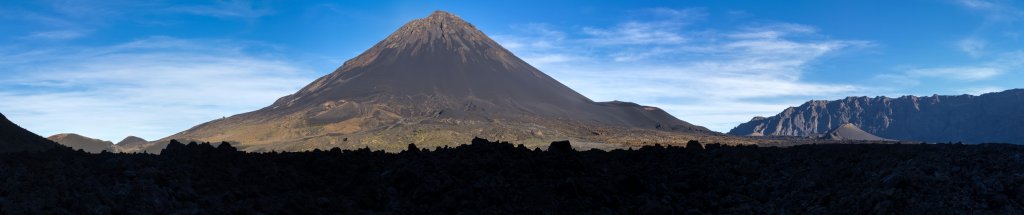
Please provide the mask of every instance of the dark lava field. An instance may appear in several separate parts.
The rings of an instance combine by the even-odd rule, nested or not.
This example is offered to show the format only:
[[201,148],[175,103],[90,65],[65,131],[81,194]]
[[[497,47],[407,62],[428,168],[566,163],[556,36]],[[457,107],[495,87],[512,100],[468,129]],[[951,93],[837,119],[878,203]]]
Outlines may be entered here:
[[89,154],[64,148],[47,151],[0,154],[0,213],[9,214],[327,214],[375,213],[398,214],[579,214],[1003,214],[1024,214],[1024,146],[1001,144],[806,145],[782,148],[770,147],[703,145],[691,142],[690,147],[648,147],[632,150],[574,152],[567,142],[555,143],[546,151],[479,139],[460,147],[423,150],[410,146],[410,150],[395,154],[367,150],[272,153],[243,153],[227,145],[173,144],[160,154]]

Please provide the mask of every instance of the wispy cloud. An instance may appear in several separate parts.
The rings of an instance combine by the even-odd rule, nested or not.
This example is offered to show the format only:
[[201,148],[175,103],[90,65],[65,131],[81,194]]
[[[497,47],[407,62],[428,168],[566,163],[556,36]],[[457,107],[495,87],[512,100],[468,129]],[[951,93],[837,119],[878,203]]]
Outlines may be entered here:
[[976,9],[992,9],[997,7],[996,5],[991,2],[984,0],[958,0],[960,1],[956,1],[966,7]]
[[42,0],[34,2],[39,8],[13,6],[8,8],[0,8],[0,19],[16,20],[31,27],[18,39],[41,40],[69,40],[89,36],[121,18],[127,14],[145,14],[150,17],[151,8],[155,7],[156,1],[93,1],[71,0]]
[[657,8],[637,12],[653,16],[657,21],[630,21],[621,23],[609,28],[593,27],[583,27],[582,32],[590,36],[586,40],[593,43],[604,45],[631,45],[654,44],[677,44],[685,42],[689,39],[680,33],[680,29],[693,22],[703,19],[706,15],[704,11],[700,9],[684,9],[680,10],[665,8]]
[[88,34],[84,31],[70,30],[56,30],[54,31],[49,31],[35,32],[25,37],[25,38],[30,39],[35,39],[56,40],[63,40],[74,39],[82,37]]
[[986,19],[991,22],[1014,22],[1018,21],[1022,18],[1024,18],[1024,12],[1010,4],[1010,2],[993,0],[956,0],[955,2],[966,8],[983,14]]
[[981,39],[970,37],[972,38],[967,38],[960,40],[957,44],[960,50],[972,57],[977,58],[982,56],[987,45],[986,41]]
[[999,75],[1005,72],[1003,69],[990,67],[941,67],[939,68],[933,68],[915,69],[907,71],[906,74],[911,77],[923,77],[938,78],[958,80],[972,81],[988,79]]
[[658,23],[629,22],[624,23],[612,28],[606,29],[590,27],[583,28],[583,32],[595,37],[588,39],[593,42],[606,45],[631,44],[673,44],[685,42],[687,39],[682,35],[672,31],[672,26],[668,26]]
[[[505,48],[512,50],[521,58],[535,66],[540,66],[552,64],[560,64],[584,60],[589,57],[575,52],[572,47],[568,47],[572,41],[566,41],[568,37],[567,33],[555,29],[554,26],[542,23],[529,23],[510,26],[517,34],[501,34],[490,36],[495,40],[501,44]],[[521,52],[515,50],[529,50],[529,52]]]
[[268,8],[259,8],[250,1],[242,0],[234,0],[230,1],[220,1],[212,5],[175,6],[168,9],[169,11],[186,13],[190,14],[226,18],[244,18],[248,19],[257,18],[271,14],[274,12]]
[[293,92],[311,79],[313,75],[305,72],[302,68],[284,59],[250,54],[240,51],[254,44],[223,41],[206,41],[156,37],[113,46],[69,48],[18,53],[0,53],[6,60],[0,62],[5,74],[0,80],[0,111],[23,126],[42,135],[64,132],[74,132],[110,140],[117,140],[128,135],[136,135],[151,139],[160,138],[212,119],[253,110],[268,105],[279,97]]
[[997,92],[999,92],[1008,89],[1004,87],[990,86],[978,86],[976,87],[971,87],[963,89],[959,89],[958,91],[964,92],[968,94],[975,95],[980,95],[988,93]]
[[1001,54],[992,60],[972,65],[938,67],[908,68],[896,73],[885,74],[881,74],[875,77],[878,79],[901,84],[908,86],[919,85],[923,80],[932,79],[938,79],[954,81],[970,82],[974,82],[992,79],[1017,70],[1024,69],[1024,52],[1011,52]]
[[513,35],[494,35],[493,39],[501,42],[504,47],[511,49],[527,49],[542,50],[558,48],[556,45],[563,43],[567,36],[564,32],[554,30],[552,26],[541,23],[530,23],[528,24],[514,25],[510,27],[520,34]]
[[[773,114],[789,106],[799,104],[807,100],[833,96],[843,96],[863,91],[862,87],[848,84],[814,83],[803,80],[803,73],[822,57],[842,51],[872,46],[869,41],[822,39],[815,27],[789,23],[769,23],[755,24],[733,29],[712,29],[691,27],[706,16],[698,10],[675,10],[659,9],[644,11],[653,15],[654,19],[630,20],[609,27],[593,26],[558,31],[554,26],[542,25],[556,37],[548,38],[527,32],[502,36],[498,38],[502,44],[513,43],[509,48],[527,61],[587,96],[597,101],[624,100],[661,107],[679,118],[720,131],[725,131],[757,115]],[[538,48],[528,45],[536,41],[557,41],[544,46],[555,48]],[[573,61],[543,61],[552,55]],[[657,16],[664,14],[688,14],[677,16]]]

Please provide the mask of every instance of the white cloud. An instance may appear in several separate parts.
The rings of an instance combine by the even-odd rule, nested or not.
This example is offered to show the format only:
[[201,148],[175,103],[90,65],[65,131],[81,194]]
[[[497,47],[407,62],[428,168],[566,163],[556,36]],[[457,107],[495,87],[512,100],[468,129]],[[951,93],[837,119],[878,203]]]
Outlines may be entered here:
[[544,55],[525,57],[522,58],[524,61],[531,62],[531,65],[538,65],[559,64],[569,62],[574,60],[578,60],[578,58],[574,56],[562,54],[551,54],[549,55]]
[[556,44],[562,43],[566,37],[565,33],[560,31],[555,30],[549,25],[541,23],[532,23],[528,24],[511,26],[512,29],[520,33],[516,35],[492,35],[491,37],[505,48],[513,50],[518,49],[522,49],[541,50],[557,48]]
[[916,85],[920,84],[922,79],[938,79],[973,82],[991,80],[1002,75],[1024,68],[1024,52],[1010,52],[1000,54],[996,57],[985,62],[977,63],[973,65],[938,67],[913,68],[905,69],[899,73],[889,74],[881,74],[875,77],[878,79],[910,86]]
[[661,23],[628,22],[609,29],[596,28],[592,27],[584,27],[583,32],[592,36],[591,41],[598,44],[609,45],[634,44],[676,44],[684,42],[688,39],[680,34],[673,31],[674,26]]
[[56,31],[48,31],[36,32],[29,35],[25,38],[34,39],[60,40],[74,39],[82,37],[88,33],[82,31],[66,30],[58,30]]
[[518,33],[513,35],[505,34],[498,34],[490,37],[498,43],[535,67],[539,67],[551,64],[559,64],[589,60],[587,56],[571,51],[572,47],[566,46],[567,33],[553,29],[551,25],[540,23],[530,23],[521,25],[514,25],[510,28]]
[[225,18],[248,18],[246,19],[257,18],[272,14],[272,10],[265,8],[257,8],[251,1],[241,0],[233,0],[229,1],[220,1],[213,5],[201,5],[179,6],[169,8],[169,11],[187,13],[197,15],[218,17]]
[[811,26],[789,23],[773,23],[769,24],[765,24],[754,26],[746,26],[741,31],[727,35],[730,37],[742,39],[775,39],[786,36],[797,35],[802,35],[813,34],[817,32],[817,29]]
[[[559,33],[557,37],[538,36],[529,32],[501,36],[502,45],[514,41],[510,50],[558,80],[596,101],[622,100],[660,107],[681,119],[723,132],[757,115],[774,115],[786,107],[800,104],[808,100],[862,94],[866,89],[856,85],[808,82],[803,79],[804,74],[813,63],[828,55],[851,49],[871,46],[870,42],[846,40],[820,39],[815,27],[788,23],[774,23],[748,26],[736,29],[687,29],[699,16],[688,15],[641,21],[628,21],[609,27],[583,27],[578,34]],[[554,48],[534,48],[533,41],[555,41],[547,45]],[[650,10],[652,14],[671,14],[671,12]],[[553,61],[549,59],[574,59],[570,61]],[[549,31],[555,27],[546,26]]]
[[874,77],[874,79],[879,81],[886,82],[890,84],[898,85],[900,87],[908,87],[915,86],[921,84],[921,82],[918,78],[909,76],[904,74],[879,74]]
[[1008,3],[1004,1],[978,0],[956,0],[956,3],[970,10],[981,13],[989,22],[1014,22],[1019,20],[1024,16],[1024,12]]
[[702,19],[707,16],[706,12],[702,9],[698,8],[692,8],[680,9],[666,8],[662,7],[660,8],[656,8],[644,10],[635,11],[641,13],[645,13],[649,15],[652,15],[657,18],[661,18],[664,23],[664,21],[679,22],[690,22]]
[[983,56],[983,52],[987,45],[986,41],[981,39],[973,38],[966,38],[961,40],[957,44],[961,51],[975,58]]
[[1007,88],[1003,87],[989,86],[976,86],[978,87],[973,87],[957,90],[963,92],[964,92],[968,94],[975,95],[981,95],[986,93],[999,92],[1006,90]]
[[906,74],[912,77],[925,77],[949,79],[955,80],[974,81],[992,78],[1006,72],[1002,69],[989,67],[947,67],[943,68],[934,68],[916,69],[908,71]]
[[982,9],[991,9],[996,7],[996,5],[991,2],[990,2],[983,0],[959,0],[958,3],[969,8]]
[[152,38],[108,47],[89,47],[10,54],[0,54],[9,60],[0,62],[8,74],[0,78],[0,89],[7,89],[0,93],[0,111],[20,125],[41,135],[69,132],[115,141],[129,135],[135,135],[150,139],[161,138],[209,120],[254,110],[268,105],[280,97],[291,93],[314,78],[299,67],[285,60],[248,54],[238,51],[251,45],[221,41],[180,40],[172,38]]
[[680,44],[690,40],[680,32],[682,28],[696,21],[703,19],[706,15],[704,11],[699,9],[682,9],[656,8],[647,10],[637,11],[638,13],[651,16],[656,21],[631,21],[620,23],[613,27],[608,28],[594,27],[583,27],[581,32],[591,37],[584,40],[599,45],[635,45],[658,44]]

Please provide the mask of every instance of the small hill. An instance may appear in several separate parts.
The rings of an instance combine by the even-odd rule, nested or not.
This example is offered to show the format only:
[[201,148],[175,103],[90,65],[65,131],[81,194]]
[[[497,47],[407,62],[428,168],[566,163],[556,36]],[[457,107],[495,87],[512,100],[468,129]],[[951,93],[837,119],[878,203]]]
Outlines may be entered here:
[[48,137],[47,139],[58,143],[62,145],[70,147],[76,150],[81,149],[86,152],[93,153],[99,153],[103,151],[114,152],[114,145],[111,141],[107,141],[91,138],[76,134],[72,133],[62,133],[64,134],[59,134]]
[[882,138],[869,133],[862,130],[853,124],[851,123],[846,123],[834,129],[823,136],[822,135],[822,139],[837,140],[853,140],[876,141],[888,141],[889,139]]
[[137,146],[142,145],[148,143],[148,141],[142,138],[134,136],[129,136],[115,144],[118,146],[122,146],[120,147],[127,146]]
[[0,153],[4,153],[26,151],[39,151],[53,148],[59,145],[55,143],[31,132],[17,125],[10,121],[0,112]]
[[154,144],[142,138],[134,136],[128,136],[113,146],[116,152],[125,152],[129,153],[134,152],[145,152],[145,147],[149,147]]

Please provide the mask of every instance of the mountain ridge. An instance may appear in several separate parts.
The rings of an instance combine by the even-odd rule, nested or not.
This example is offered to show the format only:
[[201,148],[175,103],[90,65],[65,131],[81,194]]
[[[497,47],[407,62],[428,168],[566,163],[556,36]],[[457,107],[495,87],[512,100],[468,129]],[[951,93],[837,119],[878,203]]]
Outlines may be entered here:
[[904,96],[893,98],[881,96],[875,97],[849,97],[838,100],[811,100],[797,107],[790,107],[775,116],[764,118],[755,118],[730,130],[727,134],[747,136],[809,136],[820,135],[845,123],[854,123],[866,132],[882,137],[903,140],[938,142],[960,142],[979,143],[986,142],[1019,143],[1024,139],[1024,122],[1018,119],[1024,119],[1024,114],[1016,110],[1024,110],[1024,89],[1012,89],[1000,92],[987,93],[980,95],[957,95],[951,96],[937,95],[920,97],[916,96]]

